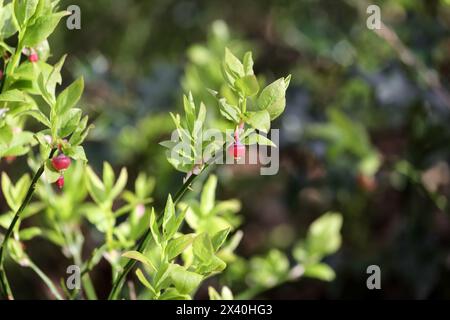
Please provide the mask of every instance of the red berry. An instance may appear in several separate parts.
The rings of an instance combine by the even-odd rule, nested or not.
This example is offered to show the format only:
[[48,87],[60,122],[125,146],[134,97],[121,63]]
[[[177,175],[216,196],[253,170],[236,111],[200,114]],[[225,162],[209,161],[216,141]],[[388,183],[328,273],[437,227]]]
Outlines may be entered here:
[[62,189],[64,185],[64,176],[62,175],[57,179],[56,184],[60,190],[61,189]]
[[39,59],[38,54],[36,53],[31,53],[28,58],[30,62],[34,63],[38,61]]
[[364,190],[368,192],[372,192],[376,190],[377,186],[377,184],[376,179],[372,176],[366,175],[361,173],[357,175],[357,182],[360,187]]
[[6,156],[5,158],[7,163],[10,164],[16,160],[16,156]]
[[71,159],[65,155],[63,154],[59,154],[58,156],[53,158],[52,160],[52,164],[55,170],[59,171],[67,169],[70,165],[71,163]]
[[239,141],[237,141],[233,143],[233,145],[229,148],[229,152],[236,160],[241,158],[245,156],[246,148],[245,150],[245,145],[244,145]]

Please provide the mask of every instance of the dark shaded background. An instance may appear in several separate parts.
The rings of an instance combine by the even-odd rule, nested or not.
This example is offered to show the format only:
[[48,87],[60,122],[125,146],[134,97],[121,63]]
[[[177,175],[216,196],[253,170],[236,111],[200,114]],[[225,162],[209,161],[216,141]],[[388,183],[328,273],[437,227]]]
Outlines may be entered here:
[[[67,30],[62,24],[50,40],[55,60],[64,53],[70,53],[63,78],[72,78],[83,73],[87,84],[83,106],[96,126],[86,146],[91,165],[99,167],[105,159],[116,167],[127,166],[131,177],[144,170],[157,178],[156,204],[164,203],[166,194],[175,190],[181,178],[166,162],[162,148],[158,144],[173,128],[166,114],[180,106],[185,67],[190,64],[187,51],[194,43],[204,43],[211,32],[211,24],[219,18],[227,24],[236,46],[249,48],[255,52],[256,71],[271,79],[293,73],[286,112],[273,126],[282,129],[280,145],[281,165],[278,176],[261,177],[253,168],[220,168],[218,199],[239,198],[243,202],[244,238],[238,252],[244,256],[262,253],[273,247],[288,251],[295,240],[303,236],[309,223],[326,211],[339,211],[344,217],[342,249],[327,261],[336,270],[337,279],[330,283],[305,279],[278,287],[262,294],[260,298],[306,299],[329,298],[450,298],[450,222],[448,213],[450,136],[448,87],[450,78],[450,1],[429,0],[415,1],[402,0],[370,1],[382,8],[382,21],[398,36],[404,47],[384,34],[378,35],[366,27],[365,2],[356,0],[212,1],[63,0],[61,7],[78,4],[82,13],[82,30]],[[348,118],[350,137],[336,131],[333,139],[329,141],[308,134],[310,128],[319,125],[338,126],[328,117],[330,110],[335,110]],[[363,156],[360,148],[374,150],[381,156],[381,166],[374,176],[364,176],[357,168]],[[51,246],[35,243],[41,248],[39,261],[56,274],[63,272],[65,263],[51,254]],[[366,267],[371,264],[380,265],[382,272],[382,290],[371,292],[366,288]],[[93,281],[109,290],[107,265],[96,271]],[[30,285],[22,269],[15,286]],[[9,172],[23,172],[26,164],[19,160]],[[30,297],[36,297],[39,288],[37,284],[27,291]],[[357,136],[365,134],[370,137],[364,146]],[[407,52],[414,57],[413,61],[404,58]],[[200,290],[199,297],[204,299],[205,293]]]

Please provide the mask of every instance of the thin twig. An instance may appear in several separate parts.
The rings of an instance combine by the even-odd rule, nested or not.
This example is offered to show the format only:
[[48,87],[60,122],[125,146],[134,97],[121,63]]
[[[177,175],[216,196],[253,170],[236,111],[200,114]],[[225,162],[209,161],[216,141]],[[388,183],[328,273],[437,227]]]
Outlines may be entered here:
[[[124,284],[126,277],[136,263],[136,260],[130,258],[119,275],[117,276],[107,300],[113,300],[117,299],[119,293]],[[216,153],[204,166],[202,171],[198,175],[192,174],[185,182],[178,191],[173,198],[174,204],[177,204],[190,187],[190,186],[195,180],[199,176],[206,171],[207,167],[211,164],[216,160],[219,153]],[[144,235],[135,250],[142,253],[146,247],[152,236],[150,229],[148,229]],[[228,144],[224,142],[223,148],[221,154],[223,155],[226,151]]]
[[[126,277],[136,262],[136,260],[130,259],[124,267],[121,273],[117,277],[114,283],[111,291],[108,297],[108,300],[113,300],[117,299],[118,294],[124,283]],[[193,174],[186,180],[186,181],[179,190],[176,194],[173,199],[175,205],[182,197],[189,187],[194,181],[198,176]],[[147,244],[151,238],[151,233],[150,229],[148,229],[137,246],[136,251],[141,252],[146,248]]]
[[[34,176],[29,187],[25,197],[21,205],[15,214],[8,228],[0,247],[0,283],[2,286],[2,293],[7,299],[12,300],[13,298],[12,292],[7,279],[4,267],[4,254],[7,248],[8,241],[13,231],[15,226],[19,219],[22,213],[25,209],[31,199],[36,187],[38,181],[43,174],[44,170],[45,163],[43,163],[37,171]],[[51,159],[56,151],[56,149],[52,149],[49,155],[49,159]]]
[[53,283],[43,271],[28,258],[28,265],[43,281],[47,286],[56,299],[60,300],[64,300],[60,294]]
[[[389,44],[396,53],[402,63],[416,70],[419,76],[430,89],[445,103],[448,108],[450,108],[450,94],[447,89],[443,86],[437,73],[437,72],[427,67],[424,62],[415,55],[413,51],[408,48],[402,41],[394,30],[381,21],[380,22],[380,29],[375,29],[373,30],[378,36]],[[357,8],[361,16],[366,15],[366,10],[369,4],[365,1],[346,1]]]

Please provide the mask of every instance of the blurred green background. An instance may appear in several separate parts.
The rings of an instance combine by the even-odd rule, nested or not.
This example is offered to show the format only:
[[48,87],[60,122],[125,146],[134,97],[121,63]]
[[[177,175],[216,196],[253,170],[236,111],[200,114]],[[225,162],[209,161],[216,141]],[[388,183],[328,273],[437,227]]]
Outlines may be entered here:
[[[167,193],[175,191],[182,178],[167,162],[159,142],[166,139],[173,128],[167,112],[180,109],[182,93],[190,90],[207,104],[208,112],[214,113],[217,107],[205,88],[216,89],[221,77],[218,66],[224,47],[228,46],[241,56],[245,50],[253,50],[256,74],[264,74],[268,82],[292,72],[286,111],[273,126],[281,129],[280,146],[280,170],[277,176],[260,176],[253,166],[224,166],[219,169],[218,199],[238,198],[242,201],[244,239],[237,251],[245,257],[267,252],[269,248],[290,249],[296,239],[303,237],[309,223],[326,211],[338,211],[344,215],[343,244],[340,251],[326,261],[336,270],[337,278],[330,283],[307,279],[277,287],[261,294],[259,298],[288,299],[357,298],[450,298],[450,223],[448,205],[450,174],[448,163],[450,156],[450,100],[448,95],[450,76],[450,0],[391,0],[366,2],[354,0],[209,1],[63,0],[60,7],[76,4],[81,8],[81,30],[68,30],[62,23],[50,40],[53,50],[52,63],[64,53],[69,53],[63,77],[69,79],[83,74],[87,83],[82,105],[95,126],[85,147],[91,165],[99,169],[105,159],[118,168],[126,165],[130,174],[130,185],[140,170],[156,177],[155,201],[157,205],[163,204]],[[389,28],[377,33],[366,27],[368,4],[380,5],[382,22]],[[380,265],[382,275],[382,290],[369,291],[366,287],[366,267],[372,264]],[[42,245],[40,263],[60,271],[66,266],[51,255],[49,245]],[[22,172],[27,168],[23,159],[11,164],[0,164],[10,172]],[[96,283],[102,282],[101,268],[97,272]],[[206,298],[206,292],[199,291],[198,298]]]

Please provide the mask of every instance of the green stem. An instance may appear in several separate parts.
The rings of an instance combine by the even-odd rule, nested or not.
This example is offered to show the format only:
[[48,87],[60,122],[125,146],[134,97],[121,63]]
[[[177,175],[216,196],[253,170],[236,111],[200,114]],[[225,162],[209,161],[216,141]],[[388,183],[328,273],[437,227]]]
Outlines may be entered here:
[[[22,53],[23,45],[23,41],[21,36],[19,36],[19,40],[18,45],[10,63],[8,65],[6,72],[7,75],[11,75],[14,71],[16,67],[16,66],[20,64],[20,60]],[[25,29],[24,29],[23,33],[27,30]]]
[[[220,153],[216,153],[204,166],[202,171],[198,175],[192,174],[185,182],[180,188],[173,198],[174,204],[177,204],[188,190],[190,186],[195,180],[198,177],[216,160],[218,155],[222,155],[226,154],[226,151],[230,144],[224,141],[223,147]],[[116,278],[114,282],[110,293],[107,300],[116,300],[125,282],[126,277],[137,261],[131,258],[126,264],[121,272]],[[135,250],[142,253],[146,247],[152,236],[150,229],[148,229],[144,235]]]
[[[84,274],[82,274],[81,277],[83,288],[85,292],[86,296],[88,300],[97,300],[97,296],[91,279],[88,273]],[[81,266],[82,266],[82,261],[81,254],[80,250],[77,250],[77,252],[74,256],[74,261],[76,265]]]
[[[108,297],[108,300],[113,300],[117,299],[119,293],[124,284],[126,277],[136,262],[136,260],[130,259],[126,264],[123,269],[121,273],[117,276],[115,281],[114,281],[112,289]],[[196,178],[202,174],[207,168],[210,165],[217,159],[218,153],[216,153],[214,157],[211,158],[209,162],[205,163],[202,171],[198,175],[192,174],[185,182],[178,191],[173,198],[174,204],[177,204],[187,191]],[[152,236],[150,229],[148,229],[137,246],[136,251],[140,252],[142,253],[146,247]],[[229,145],[225,142],[222,149],[220,154],[224,156]]]
[[[4,92],[3,91],[4,86],[7,79],[6,69],[7,69],[8,64],[6,64],[6,67],[5,65],[2,71],[3,73],[3,78],[1,80],[0,89],[0,93]],[[5,103],[6,105],[6,102]]]
[[4,268],[2,264],[0,267],[0,287],[1,291],[0,291],[2,296],[9,300],[14,300],[14,298],[12,294],[8,280],[4,271]]
[[43,271],[28,258],[28,263],[30,268],[40,277],[50,290],[55,297],[55,298],[59,300],[63,300],[62,296],[61,296],[56,288],[52,282]]
[[[117,299],[118,294],[124,283],[127,275],[135,264],[137,260],[130,259],[124,267],[122,271],[117,277],[114,283],[111,291],[108,297],[108,300],[113,300]],[[183,196],[190,186],[198,176],[193,174],[192,174],[182,186],[176,194],[173,199],[175,205]],[[136,251],[142,252],[144,250],[152,236],[150,229],[148,229],[139,243],[136,249]],[[205,170],[202,170],[201,174]]]
[[[25,197],[21,205],[15,214],[8,228],[0,247],[0,276],[3,294],[8,299],[13,299],[12,292],[7,280],[6,275],[4,268],[4,254],[7,247],[8,240],[10,238],[15,226],[19,219],[22,213],[28,204],[36,188],[36,184],[40,178],[44,171],[45,162],[43,163],[37,171],[34,176],[29,187]],[[51,159],[56,151],[56,149],[52,149],[48,158]]]

